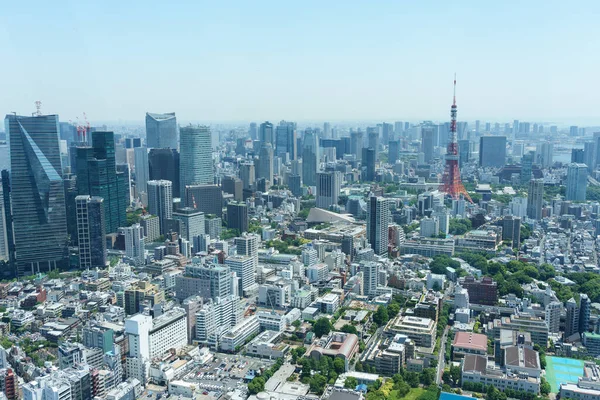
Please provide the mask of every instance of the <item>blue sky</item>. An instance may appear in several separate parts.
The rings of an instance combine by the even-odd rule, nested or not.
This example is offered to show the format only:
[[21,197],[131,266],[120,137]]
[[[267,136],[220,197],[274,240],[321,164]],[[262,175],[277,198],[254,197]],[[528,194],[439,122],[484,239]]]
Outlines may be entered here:
[[143,121],[144,112],[177,112],[179,121],[322,120],[392,120],[447,119],[454,71],[458,74],[459,119],[503,121],[512,119],[569,122],[600,120],[600,1],[396,1],[236,1],[226,2],[204,1],[169,2],[139,1],[15,1],[3,5],[0,14],[0,46],[3,56],[0,86],[0,112],[32,113],[35,99],[43,102],[43,112],[60,114],[64,121],[86,112],[91,121]]

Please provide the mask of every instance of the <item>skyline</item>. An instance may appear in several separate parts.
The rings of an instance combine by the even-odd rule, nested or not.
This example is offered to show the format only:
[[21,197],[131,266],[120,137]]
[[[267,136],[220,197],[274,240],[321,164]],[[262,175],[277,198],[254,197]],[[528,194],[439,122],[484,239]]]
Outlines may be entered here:
[[142,122],[146,112],[176,112],[179,121],[220,122],[278,120],[311,121],[448,120],[454,71],[458,74],[457,98],[460,120],[511,121],[515,119],[571,124],[600,124],[600,100],[590,84],[596,80],[594,68],[600,60],[599,44],[594,40],[600,33],[593,18],[600,10],[596,2],[581,2],[575,7],[559,2],[542,2],[487,4],[452,3],[432,1],[425,4],[401,4],[381,2],[369,7],[358,4],[305,2],[301,5],[264,2],[257,4],[237,3],[234,9],[212,4],[171,5],[162,9],[146,2],[89,4],[67,2],[61,7],[51,7],[41,2],[8,5],[0,19],[0,44],[5,50],[5,81],[1,88],[0,111],[27,115],[35,110],[34,101],[41,100],[43,114],[59,114],[62,121],[72,120],[86,112],[91,122]]

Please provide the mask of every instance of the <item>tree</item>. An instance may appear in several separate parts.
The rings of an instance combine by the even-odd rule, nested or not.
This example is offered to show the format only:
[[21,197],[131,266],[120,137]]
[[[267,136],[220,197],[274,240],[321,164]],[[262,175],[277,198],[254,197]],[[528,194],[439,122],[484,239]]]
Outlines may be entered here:
[[324,317],[318,319],[315,323],[313,327],[313,331],[316,337],[319,338],[325,335],[329,334],[333,327],[329,319]]
[[357,385],[358,387],[358,382],[356,378],[354,377],[347,377],[344,383],[344,387],[350,389],[355,389]]
[[428,386],[432,384],[435,380],[436,370],[432,368],[425,368],[420,375],[420,381],[424,386]]
[[256,394],[260,392],[264,391],[265,384],[265,380],[264,378],[259,376],[252,379],[248,385],[248,390],[250,394]]
[[395,317],[399,312],[400,310],[400,305],[397,303],[393,302],[388,306],[387,310],[388,312],[388,316],[391,318]]
[[355,326],[349,324],[345,324],[340,330],[341,332],[354,334],[357,335],[358,333],[358,332]]
[[383,306],[380,305],[377,309],[377,310],[373,315],[373,321],[379,325],[379,326],[383,326],[384,325],[388,322],[389,318],[387,309]]
[[551,387],[544,377],[543,378],[542,376],[541,381],[540,391],[542,395],[547,395],[550,393],[551,389]]
[[454,385],[459,385],[460,380],[461,376],[461,370],[459,366],[454,366],[453,364],[450,368],[450,376]]
[[337,356],[334,360],[334,369],[337,374],[341,374],[345,372],[345,363],[343,359],[338,357]]
[[413,372],[407,372],[405,378],[406,383],[411,387],[413,388],[417,388],[419,385],[419,376],[417,373]]
[[310,387],[310,391],[319,395],[321,395],[323,392],[328,381],[326,377],[320,374],[314,374],[310,380],[309,387]]

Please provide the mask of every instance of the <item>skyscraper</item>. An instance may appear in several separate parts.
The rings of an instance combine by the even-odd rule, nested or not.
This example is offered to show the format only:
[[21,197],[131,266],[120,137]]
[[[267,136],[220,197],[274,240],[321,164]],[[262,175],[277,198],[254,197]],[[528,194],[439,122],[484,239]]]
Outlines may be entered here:
[[240,234],[248,231],[249,220],[248,219],[248,208],[245,203],[237,202],[232,202],[227,205],[227,227],[230,229],[237,229]]
[[173,198],[179,198],[182,196],[180,183],[180,159],[179,152],[174,149],[150,149],[148,156],[149,174],[149,180],[167,180],[172,182],[173,194]]
[[351,154],[354,154],[357,160],[361,160],[362,154],[362,150],[364,146],[363,140],[363,132],[359,130],[357,131],[351,131],[351,148],[350,150]]
[[586,201],[587,180],[588,176],[587,166],[584,164],[573,163],[568,165],[567,176],[566,199],[574,201]]
[[363,287],[364,295],[367,296],[372,297],[376,296],[378,283],[378,278],[379,264],[372,261],[360,262],[360,267],[363,274]]
[[544,168],[548,168],[552,166],[553,158],[553,143],[546,142],[539,144],[536,152],[537,154],[538,163]]
[[165,148],[178,149],[178,138],[177,125],[175,113],[158,114],[156,113],[146,113],[146,143],[148,148]]
[[67,229],[64,185],[62,177],[62,169],[58,136],[58,115],[52,115],[27,117],[7,114],[5,124],[10,146],[11,172],[11,190],[14,236],[18,274],[21,276],[54,269],[66,263],[67,259]]
[[253,187],[255,179],[255,166],[253,162],[242,162],[239,167],[239,177],[243,183],[243,189],[250,189]]
[[370,148],[363,148],[362,151],[361,170],[362,168],[362,180],[368,182],[375,181],[375,166],[376,158],[374,149],[369,147]]
[[502,223],[502,240],[511,240],[513,248],[519,248],[520,244],[520,237],[521,219],[517,217],[513,216],[504,216]]
[[434,156],[435,138],[435,133],[433,127],[429,126],[423,126],[421,130],[422,139],[421,142],[421,150],[424,154],[424,161],[427,165],[432,161]]
[[101,268],[105,268],[107,261],[106,235],[105,226],[105,209],[103,204],[104,200],[98,196],[80,195],[75,198],[78,237],[79,257],[79,263],[80,269]]
[[[225,264],[228,266],[231,271],[236,273],[237,277],[241,279],[241,284],[240,288],[242,291],[247,289],[256,284],[254,260],[251,256],[243,255],[234,255],[229,257],[225,260]],[[236,295],[241,295],[241,293],[233,293]]]
[[575,299],[571,297],[566,303],[566,310],[565,331],[564,338],[565,340],[574,334],[579,333],[579,320],[580,312],[579,307]]
[[368,147],[374,149],[375,160],[377,161],[379,158],[379,149],[380,141],[379,132],[378,128],[374,127],[368,127],[367,129],[368,141]]
[[301,179],[300,175],[292,174],[288,176],[288,185],[293,195],[297,197],[301,197],[302,195],[302,190]]
[[180,133],[181,139],[180,143],[181,147],[180,156],[180,193],[182,197],[185,192],[185,187],[189,185],[212,184],[214,179],[212,156],[211,129],[207,126],[201,126],[195,127],[190,126],[182,128]]
[[272,145],[269,143],[263,143],[261,147],[258,162],[258,177],[262,177],[269,181],[270,184],[273,184],[273,156],[274,158]]
[[273,147],[274,143],[273,124],[268,121],[266,121],[260,125],[259,132],[259,139],[262,145],[263,144],[268,143],[272,145]]
[[192,207],[183,207],[173,212],[173,219],[181,221],[181,229],[180,236],[189,241],[193,241],[195,237],[205,234],[205,217],[203,212],[197,210]]
[[390,141],[388,147],[388,163],[392,165],[394,165],[399,158],[400,154],[400,142],[397,140],[393,140],[395,141]]
[[479,159],[479,165],[482,167],[489,167],[500,168],[505,165],[506,153],[506,136],[483,136],[480,138]]
[[584,153],[584,149],[577,149],[573,148],[571,152],[571,163],[585,163]]
[[258,249],[260,241],[260,237],[256,234],[251,234],[245,233],[240,237],[235,238],[236,250],[238,255],[244,255],[251,256],[254,261],[255,269],[258,265]]
[[11,196],[10,174],[8,170],[1,170],[1,196],[0,200],[3,206],[0,209],[2,210],[4,218],[4,225],[7,243],[6,244],[8,251],[8,259],[11,265],[11,269],[14,268],[14,263],[16,258],[15,251],[13,219]]
[[10,221],[10,216],[7,220],[7,214],[5,209],[3,189],[2,185],[0,185],[0,261],[8,261],[10,257],[9,243],[8,234],[9,229],[8,224]]
[[388,202],[385,198],[372,196],[369,200],[367,216],[367,239],[375,253],[379,255],[386,254],[388,250],[388,236],[389,216],[390,214]]
[[258,139],[258,135],[257,124],[253,122],[254,123],[250,123],[248,133],[251,140],[256,140]]
[[585,332],[588,332],[590,318],[591,312],[591,302],[587,294],[582,293],[580,294],[579,315],[579,326],[578,330],[581,335]]
[[530,152],[522,156],[521,163],[520,180],[522,184],[526,184],[531,180],[532,176],[532,172],[534,157],[534,153]]
[[243,201],[243,184],[242,180],[234,176],[224,176],[221,181],[222,191],[226,193],[230,194],[234,196],[234,200],[239,201]]
[[141,193],[147,193],[147,183],[149,179],[149,167],[148,152],[147,148],[143,147],[134,148],[135,166],[135,176],[136,194],[139,199]]
[[113,132],[94,131],[92,135],[92,147],[77,147],[77,182],[78,194],[102,197],[104,200],[106,232],[107,234],[116,232],[119,227],[126,226],[126,209],[129,202],[129,182],[124,173],[118,172],[115,157],[115,141]]
[[292,122],[281,121],[276,129],[276,143],[275,156],[280,157],[285,160],[286,152],[289,156],[289,160],[293,160],[297,159],[297,143],[296,124]]
[[331,206],[338,204],[339,194],[341,189],[342,175],[340,171],[333,171],[331,172],[324,172],[318,173],[317,180],[316,207],[320,208],[327,209]]
[[148,191],[148,210],[151,214],[159,217],[160,225],[160,231],[163,235],[167,233],[167,221],[173,217],[173,205],[172,186],[172,182],[165,180],[152,180],[147,183]]
[[[217,185],[191,185],[186,187],[184,192],[187,205],[205,213],[205,215],[211,214],[220,217],[222,216],[223,202],[223,198],[221,188]],[[211,237],[215,237],[212,234]]]
[[126,255],[136,266],[140,266],[145,264],[145,239],[143,235],[143,229],[139,224],[135,224],[128,227],[123,228],[125,235],[125,249]]
[[319,150],[317,133],[309,128],[305,130],[304,136],[302,158],[302,174],[304,185],[309,186],[316,186],[317,175],[319,164]]
[[544,183],[543,179],[532,179],[529,183],[528,197],[527,202],[527,217],[536,220],[540,220],[542,217],[543,195],[543,191]]
[[459,140],[458,143],[459,166],[459,167],[463,167],[464,165],[470,161],[471,157],[470,144],[472,143],[468,140]]

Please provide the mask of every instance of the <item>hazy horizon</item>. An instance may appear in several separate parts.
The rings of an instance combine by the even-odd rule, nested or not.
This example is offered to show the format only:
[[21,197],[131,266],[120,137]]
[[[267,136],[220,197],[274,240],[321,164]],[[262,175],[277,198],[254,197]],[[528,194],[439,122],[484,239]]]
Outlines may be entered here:
[[92,123],[143,124],[145,112],[176,112],[179,122],[234,123],[288,120],[303,122],[417,121],[422,120],[449,121],[453,73],[457,73],[458,120],[499,122],[522,121],[588,125],[600,124],[597,69],[600,59],[600,30],[595,19],[600,11],[600,2],[584,1],[573,4],[557,1],[481,3],[431,1],[415,3],[385,2],[349,4],[345,2],[304,2],[297,4],[274,2],[215,4],[201,2],[184,5],[135,1],[126,3],[111,1],[94,4],[71,1],[58,4],[37,1],[5,5],[0,20],[0,44],[4,51],[4,77],[0,90],[0,113],[31,114],[36,100],[42,101],[42,113],[59,115],[62,121],[75,120],[85,112]]

